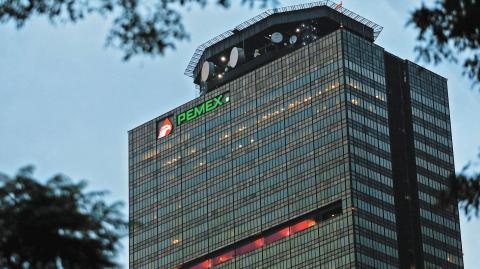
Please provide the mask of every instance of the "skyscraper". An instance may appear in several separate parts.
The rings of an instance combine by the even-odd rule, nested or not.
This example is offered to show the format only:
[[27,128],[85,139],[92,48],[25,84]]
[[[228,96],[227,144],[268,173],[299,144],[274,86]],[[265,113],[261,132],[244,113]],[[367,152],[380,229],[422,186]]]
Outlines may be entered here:
[[329,0],[267,11],[214,38],[197,49],[186,71],[201,92],[199,97],[134,129],[129,132],[129,196],[131,229],[129,246],[130,268],[463,268],[458,213],[456,208],[438,209],[436,191],[447,187],[447,176],[454,171],[446,79],[415,64],[392,55],[373,42],[383,28]]

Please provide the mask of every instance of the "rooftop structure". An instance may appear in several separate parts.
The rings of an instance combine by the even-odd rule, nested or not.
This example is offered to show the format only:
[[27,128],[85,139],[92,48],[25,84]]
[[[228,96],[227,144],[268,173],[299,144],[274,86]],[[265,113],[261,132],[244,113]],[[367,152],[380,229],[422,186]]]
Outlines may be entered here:
[[[280,46],[275,46],[270,42],[271,34],[276,31],[289,36],[293,35],[299,24],[304,23],[319,25],[323,27],[317,27],[319,31],[317,34],[319,38],[341,27],[345,28],[365,37],[370,41],[374,41],[382,31],[383,27],[345,8],[339,4],[328,0],[279,8],[270,9],[211,39],[197,48],[188,65],[184,74],[194,79],[195,84],[199,85],[200,81],[199,77],[202,65],[207,60],[215,63],[222,64],[214,57],[223,54],[228,54],[230,49],[234,47],[239,47],[244,48],[247,61],[252,58],[255,50],[269,50],[273,48],[278,50]],[[303,42],[297,42],[301,46]],[[291,46],[288,43],[284,46]]]

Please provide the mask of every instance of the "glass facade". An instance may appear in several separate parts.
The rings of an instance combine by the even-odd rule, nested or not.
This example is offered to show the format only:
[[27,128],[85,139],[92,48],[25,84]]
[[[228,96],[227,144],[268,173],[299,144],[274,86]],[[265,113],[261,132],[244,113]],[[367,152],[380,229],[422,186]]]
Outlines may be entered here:
[[[129,198],[131,227],[129,238],[130,268],[165,268],[400,268],[394,177],[392,171],[392,155],[389,118],[388,88],[383,48],[345,29],[339,29],[245,74],[129,132]],[[457,211],[433,213],[434,190],[444,187],[446,175],[453,170],[452,150],[445,80],[428,72],[418,76],[415,65],[409,64],[416,163],[419,187],[421,226],[425,268],[446,268],[452,264],[461,267],[462,262]],[[176,116],[221,94],[229,101],[179,126],[174,124],[170,134],[158,139],[158,124],[169,118],[173,123]],[[442,156],[440,162],[432,158],[436,156]]]
[[453,152],[448,101],[447,80],[412,63],[408,63],[407,68],[410,88],[412,121],[417,181],[418,181],[418,193],[420,212],[420,220],[422,239],[422,246],[425,258],[425,268],[463,268],[463,262],[460,237],[460,229],[458,211],[456,207],[445,210],[438,210],[436,192],[448,188],[446,179],[454,171]]
[[356,253],[359,265],[371,268],[395,268],[399,266],[399,260],[397,241],[390,143],[389,121],[385,75],[384,52],[383,48],[351,33],[345,32],[344,37],[346,92],[348,119],[348,135],[353,206],[355,210],[354,218],[356,246]]

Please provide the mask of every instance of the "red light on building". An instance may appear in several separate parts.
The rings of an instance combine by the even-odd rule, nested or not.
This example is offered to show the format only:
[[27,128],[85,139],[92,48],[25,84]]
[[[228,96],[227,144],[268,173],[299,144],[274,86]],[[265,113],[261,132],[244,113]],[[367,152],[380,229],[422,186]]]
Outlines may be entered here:
[[173,129],[173,125],[167,116],[161,125],[159,122],[158,127],[158,132],[157,139],[159,139],[165,137],[169,135]]
[[[237,256],[253,251],[262,247],[263,247],[263,240],[264,239],[259,239],[252,242],[246,244],[240,247],[235,250],[235,255]],[[262,240],[262,241],[258,241],[261,240]]]
[[288,227],[275,232],[275,233],[269,235],[265,237],[265,240],[267,244],[274,242],[289,236],[290,234],[290,228]]
[[265,242],[264,238],[261,238],[256,240],[255,239],[254,243],[258,249],[259,248],[260,248],[264,246]]
[[207,260],[202,262],[198,264],[191,267],[189,268],[192,269],[207,269],[212,267],[212,260],[210,259]]
[[305,220],[291,226],[290,228],[291,230],[291,234],[293,234],[302,231],[311,227],[315,225],[317,223],[313,220],[308,219],[310,220]]
[[263,237],[260,237],[252,241],[250,241],[233,250],[227,251],[221,254],[210,259],[206,260],[191,267],[188,269],[207,269],[224,263],[235,258],[235,257],[254,251],[254,250],[262,248],[264,245],[269,244],[287,237],[296,233],[307,229],[318,224],[315,220],[311,219],[307,219],[296,223],[288,227],[283,228]]
[[212,259],[212,264],[214,265],[218,265],[222,263],[226,262],[234,258],[235,256],[235,251],[233,250],[224,253]]

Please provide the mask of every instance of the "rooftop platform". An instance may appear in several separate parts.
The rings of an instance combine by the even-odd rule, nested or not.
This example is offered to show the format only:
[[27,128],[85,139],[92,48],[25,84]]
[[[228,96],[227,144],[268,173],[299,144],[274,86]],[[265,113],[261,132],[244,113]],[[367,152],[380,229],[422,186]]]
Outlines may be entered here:
[[246,54],[253,54],[252,49],[265,47],[265,41],[273,31],[285,32],[292,31],[300,23],[313,23],[325,34],[330,31],[336,30],[335,28],[343,27],[360,35],[373,42],[384,28],[379,25],[351,11],[332,1],[327,0],[316,2],[271,9],[264,12],[215,37],[198,47],[192,57],[186,69],[184,74],[194,79],[194,84],[200,84],[199,75],[203,64],[206,60],[216,62],[211,58],[216,58],[216,56],[228,54],[229,50],[234,47],[239,47],[245,49]]

